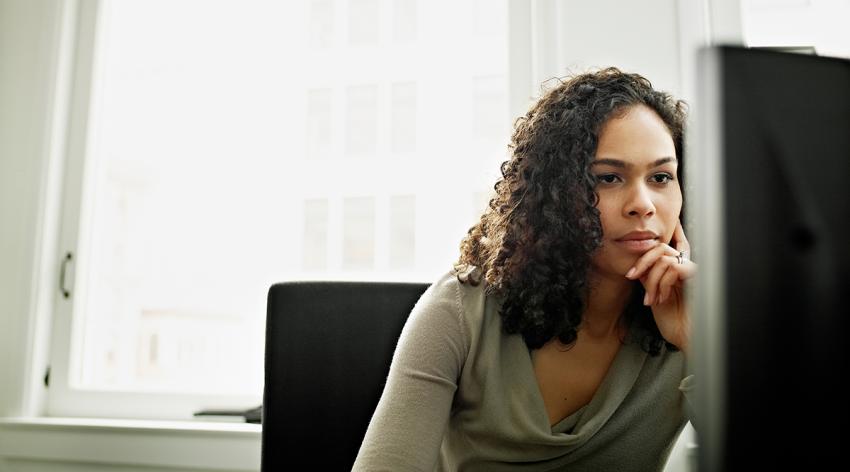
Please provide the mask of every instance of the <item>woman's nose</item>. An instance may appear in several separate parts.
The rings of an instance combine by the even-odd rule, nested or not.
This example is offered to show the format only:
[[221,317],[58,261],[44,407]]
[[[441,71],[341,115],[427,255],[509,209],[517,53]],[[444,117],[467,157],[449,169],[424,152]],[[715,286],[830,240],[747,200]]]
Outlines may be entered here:
[[638,185],[633,186],[629,193],[623,209],[626,216],[634,217],[635,216],[641,217],[652,216],[656,210],[652,200],[650,191],[643,185],[638,184]]

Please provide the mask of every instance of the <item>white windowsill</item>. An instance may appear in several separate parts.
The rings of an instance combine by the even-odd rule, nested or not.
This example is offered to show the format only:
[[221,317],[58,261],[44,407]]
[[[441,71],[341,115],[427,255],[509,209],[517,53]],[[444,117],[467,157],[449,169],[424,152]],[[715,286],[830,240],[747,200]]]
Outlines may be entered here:
[[30,418],[0,418],[0,458],[119,464],[180,468],[201,468],[211,470],[244,471],[260,471],[261,438],[262,428],[260,424],[202,421],[161,421],[147,420],[34,417]]

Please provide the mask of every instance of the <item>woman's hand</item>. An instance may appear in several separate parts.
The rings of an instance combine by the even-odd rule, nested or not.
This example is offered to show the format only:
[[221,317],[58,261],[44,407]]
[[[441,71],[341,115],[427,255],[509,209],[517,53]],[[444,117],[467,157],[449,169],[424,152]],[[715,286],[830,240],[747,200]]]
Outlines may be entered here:
[[[685,352],[689,349],[690,331],[689,315],[684,294],[684,282],[696,275],[697,265],[686,257],[690,252],[690,246],[685,235],[680,221],[676,227],[671,245],[661,243],[643,254],[628,273],[626,277],[632,280],[639,279],[646,291],[644,305],[650,305],[658,328],[663,338]],[[680,252],[684,253],[680,263]]]

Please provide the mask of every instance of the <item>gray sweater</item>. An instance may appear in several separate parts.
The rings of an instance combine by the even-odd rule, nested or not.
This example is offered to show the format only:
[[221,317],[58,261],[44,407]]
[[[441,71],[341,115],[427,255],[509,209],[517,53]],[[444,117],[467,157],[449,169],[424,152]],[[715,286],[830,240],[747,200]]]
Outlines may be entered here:
[[531,355],[520,335],[506,335],[502,330],[498,299],[484,294],[484,285],[461,284],[453,273],[446,274],[426,291],[413,309],[398,342],[383,395],[374,414],[352,470],[361,471],[629,471],[661,471],[680,432],[688,421],[685,396],[692,388],[692,376],[687,376],[684,354],[665,350],[657,357],[648,356],[636,343],[623,344],[591,402],[552,427],[535,378]]

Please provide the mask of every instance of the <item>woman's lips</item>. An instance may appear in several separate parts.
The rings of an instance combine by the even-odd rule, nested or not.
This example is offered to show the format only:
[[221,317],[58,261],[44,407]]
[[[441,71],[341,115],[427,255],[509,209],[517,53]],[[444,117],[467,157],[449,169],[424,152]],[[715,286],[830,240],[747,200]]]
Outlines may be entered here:
[[653,238],[649,239],[625,240],[614,240],[617,244],[625,249],[630,252],[638,253],[642,253],[647,251],[652,248],[658,244],[657,238]]

